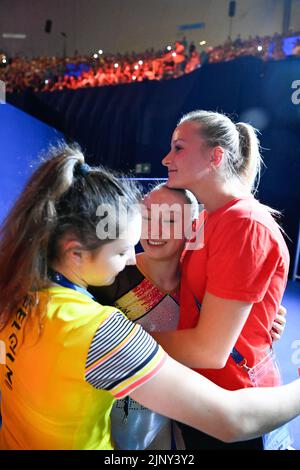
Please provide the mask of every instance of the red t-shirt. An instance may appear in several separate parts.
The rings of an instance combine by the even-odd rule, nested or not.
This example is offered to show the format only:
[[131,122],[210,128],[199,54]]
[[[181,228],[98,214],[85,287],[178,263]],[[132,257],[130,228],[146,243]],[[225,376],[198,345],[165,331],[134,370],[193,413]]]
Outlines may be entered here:
[[[287,280],[289,264],[289,253],[281,232],[267,208],[252,197],[247,198],[234,199],[221,208],[206,215],[204,227],[204,246],[198,250],[186,252],[183,257],[180,299],[180,314],[179,329],[194,328],[198,323],[199,311],[196,300],[201,304],[206,291],[221,298],[248,302],[254,304],[247,320],[235,346],[238,351],[247,361],[248,366],[252,367],[264,357],[272,342],[270,333],[274,319],[281,301]],[[236,364],[230,355],[224,368],[219,370],[213,369],[197,369],[197,371],[222,387],[231,390],[253,386],[247,372]]]

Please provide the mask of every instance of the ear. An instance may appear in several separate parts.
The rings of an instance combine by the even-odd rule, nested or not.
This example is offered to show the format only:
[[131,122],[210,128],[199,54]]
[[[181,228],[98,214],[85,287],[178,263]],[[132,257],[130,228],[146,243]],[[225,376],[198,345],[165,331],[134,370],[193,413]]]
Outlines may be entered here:
[[64,255],[67,259],[73,263],[80,264],[82,260],[83,252],[82,246],[80,242],[77,241],[79,240],[73,239],[67,239],[62,242],[62,244],[61,248]]
[[211,165],[215,168],[219,168],[223,161],[224,157],[224,149],[220,146],[218,146],[213,148],[211,156]]

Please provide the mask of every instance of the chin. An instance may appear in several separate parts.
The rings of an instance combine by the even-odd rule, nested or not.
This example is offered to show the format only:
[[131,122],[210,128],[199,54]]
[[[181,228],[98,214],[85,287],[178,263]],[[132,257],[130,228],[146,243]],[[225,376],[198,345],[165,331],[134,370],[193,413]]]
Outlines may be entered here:
[[148,258],[156,260],[166,260],[170,259],[170,261],[173,257],[173,256],[172,252],[170,255],[169,250],[163,249],[158,249],[158,250],[154,248],[155,249],[148,248],[145,252],[148,257]]
[[115,282],[116,276],[114,276],[114,277],[107,280],[104,285],[108,286],[111,285]]
[[176,178],[169,177],[166,183],[166,186],[172,189],[172,188],[177,189],[181,189],[185,187],[184,184],[177,180],[176,179]]

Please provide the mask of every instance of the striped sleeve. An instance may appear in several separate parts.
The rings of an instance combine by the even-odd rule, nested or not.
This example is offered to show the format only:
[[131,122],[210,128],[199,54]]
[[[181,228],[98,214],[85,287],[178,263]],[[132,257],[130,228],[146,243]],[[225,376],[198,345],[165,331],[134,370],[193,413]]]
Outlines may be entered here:
[[139,325],[131,322],[119,311],[115,311],[99,327],[94,336],[89,349],[86,362],[85,373],[85,380],[95,388],[109,391],[115,398],[123,398],[135,389],[150,379],[159,371],[168,356],[164,351],[148,333]]

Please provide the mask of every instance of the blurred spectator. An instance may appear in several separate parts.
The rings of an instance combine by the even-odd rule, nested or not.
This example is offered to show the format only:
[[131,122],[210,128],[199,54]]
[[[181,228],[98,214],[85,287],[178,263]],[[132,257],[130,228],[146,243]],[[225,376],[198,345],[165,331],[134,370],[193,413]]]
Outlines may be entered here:
[[300,54],[300,40],[298,39],[295,44],[294,48],[293,49],[293,54],[294,56],[298,56],[299,58]]
[[188,43],[185,35],[181,40],[182,41],[180,41],[183,46],[184,46],[185,50],[186,50],[188,46]]
[[[8,93],[16,92],[21,93],[28,89],[35,92],[94,87],[149,80],[158,80],[176,78],[185,73],[189,73],[206,63],[229,61],[242,56],[250,55],[259,57],[264,60],[271,58],[275,60],[285,59],[285,54],[283,48],[283,36],[275,32],[273,36],[241,38],[239,34],[233,42],[230,38],[223,44],[215,47],[205,47],[199,54],[194,42],[188,48],[185,36],[181,41],[176,41],[174,47],[169,51],[156,51],[152,48],[138,54],[134,51],[124,54],[111,54],[87,56],[82,56],[76,50],[73,57],[62,58],[56,57],[38,57],[30,60],[25,57],[15,57],[11,59],[1,55],[0,79],[6,83],[6,89]],[[295,45],[293,51],[293,56],[300,56],[300,41],[298,40]],[[293,32],[294,37],[300,33]],[[273,45],[271,52],[269,47]]]
[[185,68],[185,73],[189,73],[193,71],[199,67],[200,65],[200,56],[196,49],[196,47],[194,43],[193,42],[190,44],[189,51],[189,55]]
[[175,66],[175,68],[174,72],[176,76],[180,76],[184,73],[187,60],[185,53],[185,46],[180,41],[176,41],[175,44],[175,49],[173,53],[172,52],[173,59]]

